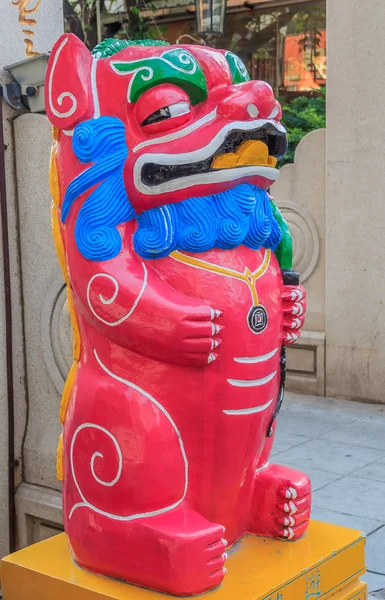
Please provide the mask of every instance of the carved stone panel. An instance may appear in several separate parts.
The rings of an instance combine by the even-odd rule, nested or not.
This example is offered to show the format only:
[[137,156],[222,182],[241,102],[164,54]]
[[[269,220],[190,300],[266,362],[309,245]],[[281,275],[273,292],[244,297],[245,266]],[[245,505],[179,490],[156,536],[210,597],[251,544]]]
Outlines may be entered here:
[[41,328],[42,344],[44,356],[48,371],[55,386],[60,395],[62,393],[65,381],[72,363],[72,332],[70,318],[67,301],[66,287],[61,273],[58,273],[57,277],[55,277],[47,294],[42,308],[41,321]]
[[293,238],[293,268],[300,273],[300,279],[303,284],[308,279],[313,272],[318,262],[320,247],[319,236],[317,228],[313,218],[307,209],[294,202],[282,200],[279,204],[281,210],[290,227]]

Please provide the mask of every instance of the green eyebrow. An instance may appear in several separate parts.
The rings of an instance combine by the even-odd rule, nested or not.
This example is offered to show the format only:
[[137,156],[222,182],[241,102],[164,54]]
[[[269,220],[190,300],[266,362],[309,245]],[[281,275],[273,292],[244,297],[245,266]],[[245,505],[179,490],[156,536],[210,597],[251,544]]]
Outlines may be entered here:
[[164,52],[161,56],[155,57],[148,57],[140,60],[132,61],[112,61],[111,66],[114,71],[120,75],[133,74],[129,84],[127,96],[129,102],[136,102],[142,93],[155,86],[164,83],[169,83],[177,85],[188,93],[193,105],[201,102],[206,99],[208,95],[207,84],[203,71],[195,57],[188,51],[181,49],[174,49]]
[[250,76],[245,65],[241,59],[235,54],[231,52],[226,52],[225,57],[230,67],[232,78],[232,83],[236,84],[249,81],[250,80]]

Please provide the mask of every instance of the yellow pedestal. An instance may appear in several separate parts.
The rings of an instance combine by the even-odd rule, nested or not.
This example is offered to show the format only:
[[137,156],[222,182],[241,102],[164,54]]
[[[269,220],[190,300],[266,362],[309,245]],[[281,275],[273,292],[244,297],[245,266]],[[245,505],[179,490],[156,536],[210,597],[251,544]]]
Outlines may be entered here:
[[[227,564],[228,572],[222,587],[200,597],[210,600],[324,600],[328,598],[335,600],[367,600],[367,585],[359,581],[359,577],[365,572],[364,539],[359,532],[318,522],[312,522],[305,537],[299,541],[293,543],[249,536],[236,545],[229,553]],[[24,549],[2,560],[2,592],[5,600],[165,600],[176,597],[162,595],[90,573],[78,567],[72,560],[65,533]]]

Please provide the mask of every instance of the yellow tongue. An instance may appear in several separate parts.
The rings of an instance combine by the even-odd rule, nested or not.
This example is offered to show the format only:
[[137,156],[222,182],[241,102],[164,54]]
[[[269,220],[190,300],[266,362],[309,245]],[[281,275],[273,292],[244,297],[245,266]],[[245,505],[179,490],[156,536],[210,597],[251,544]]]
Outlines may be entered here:
[[212,163],[212,168],[217,169],[231,168],[246,165],[253,165],[275,167],[277,160],[275,157],[269,156],[268,146],[260,140],[250,140],[241,144],[236,153],[228,153],[215,157]]

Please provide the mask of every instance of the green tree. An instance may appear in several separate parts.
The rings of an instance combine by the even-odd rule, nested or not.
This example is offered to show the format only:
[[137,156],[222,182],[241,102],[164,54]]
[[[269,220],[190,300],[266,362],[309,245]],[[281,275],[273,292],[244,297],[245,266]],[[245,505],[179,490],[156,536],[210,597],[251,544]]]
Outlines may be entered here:
[[164,38],[153,18],[146,21],[142,18],[142,10],[154,11],[153,5],[143,0],[63,0],[65,23],[65,31],[73,33],[83,41],[91,51],[100,40],[98,40],[98,11],[100,6],[100,15],[101,39],[116,37],[128,39],[145,39],[155,35],[160,39]]
[[301,96],[294,99],[287,103],[281,100],[283,114],[282,121],[288,132],[288,151],[284,158],[280,161],[280,166],[294,161],[294,155],[296,147],[302,138],[309,132],[326,126],[326,89],[324,88],[315,96],[310,98],[306,96]]

